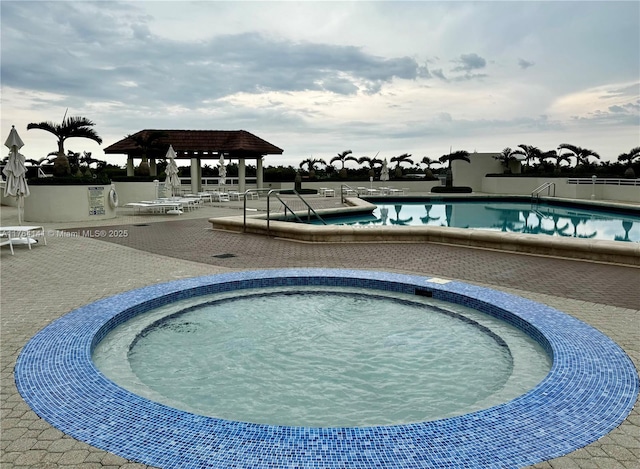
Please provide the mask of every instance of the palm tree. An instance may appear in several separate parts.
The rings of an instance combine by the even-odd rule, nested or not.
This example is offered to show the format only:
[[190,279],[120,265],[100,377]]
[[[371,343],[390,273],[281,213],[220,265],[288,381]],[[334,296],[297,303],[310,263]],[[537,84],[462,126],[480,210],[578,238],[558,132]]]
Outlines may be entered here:
[[588,158],[593,157],[600,160],[600,156],[596,152],[592,150],[579,147],[574,145],[568,144],[562,144],[558,146],[558,150],[565,149],[570,152],[567,156],[576,158],[576,167],[580,166],[588,166],[589,164]]
[[517,160],[515,156],[516,152],[515,152],[509,147],[505,147],[499,155],[494,157],[497,160],[501,162],[504,167],[504,173],[510,173],[511,171],[510,167],[510,163]]
[[635,172],[632,166],[633,162],[637,157],[640,161],[640,147],[635,147],[628,153],[623,153],[618,156],[618,161],[623,162],[627,162],[629,166],[626,170],[624,174],[626,178],[636,178]]
[[426,156],[424,156],[420,162],[422,164],[426,165],[425,178],[431,179],[435,178],[431,170],[431,166],[435,164],[439,164],[441,163],[437,160],[432,159]]
[[311,179],[315,178],[316,165],[321,164],[327,167],[327,163],[322,159],[317,159],[309,158],[304,160],[300,163],[300,167],[302,170],[303,166],[307,166],[307,169],[309,173],[309,176]]
[[54,161],[54,174],[57,176],[64,176],[70,174],[71,170],[67,157],[64,150],[64,141],[71,137],[87,138],[101,144],[102,140],[96,132],[91,127],[96,124],[85,117],[77,116],[63,118],[62,124],[58,124],[48,121],[37,123],[31,123],[27,125],[27,130],[36,129],[44,130],[55,135],[58,140],[58,151],[56,159]]
[[570,158],[568,154],[563,154],[555,150],[551,150],[540,155],[540,161],[548,159],[554,161],[554,169],[553,171],[556,175],[560,174],[561,170],[560,163],[564,161],[568,163],[570,162]]
[[438,160],[442,163],[448,163],[448,167],[446,177],[446,187],[453,187],[452,161],[458,160],[465,161],[468,163],[470,163],[469,153],[465,150],[462,150],[441,156]]
[[340,153],[339,153],[330,160],[329,164],[332,165],[336,161],[341,161],[341,167],[339,173],[341,178],[347,178],[347,171],[345,167],[346,161],[353,161],[358,162],[358,159],[352,156],[348,156],[353,152],[350,150],[346,150]]
[[378,153],[373,158],[366,156],[361,157],[357,160],[358,164],[362,165],[366,164],[369,168],[369,177],[375,177],[375,167],[383,164],[382,160],[377,158]]
[[413,161],[410,159],[411,155],[406,153],[395,157],[393,157],[389,160],[392,162],[396,162],[395,173],[397,178],[402,176],[402,171],[401,164],[403,163],[407,163],[411,165],[413,165]]
[[141,176],[150,176],[150,169],[148,161],[148,154],[151,150],[158,149],[162,146],[160,140],[168,135],[162,131],[143,131],[133,135],[127,135],[127,138],[132,140],[141,150],[142,154],[142,160],[139,166],[138,171]]
[[534,146],[524,144],[520,144],[518,149],[513,152],[514,155],[523,155],[525,158],[526,167],[530,167],[530,161],[535,159],[539,159],[541,155],[541,152],[539,148]]

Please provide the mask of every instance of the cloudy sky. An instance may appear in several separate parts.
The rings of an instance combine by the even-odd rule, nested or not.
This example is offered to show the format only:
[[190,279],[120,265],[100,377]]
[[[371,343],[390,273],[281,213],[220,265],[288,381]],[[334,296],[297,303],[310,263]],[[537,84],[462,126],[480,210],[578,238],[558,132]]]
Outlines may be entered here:
[[144,1],[1,1],[1,45],[2,139],[14,124],[25,142],[24,155],[37,159],[56,149],[56,138],[42,130],[25,131],[29,122],[60,121],[65,113],[91,118],[104,143],[100,146],[86,139],[68,139],[66,149],[90,152],[115,164],[124,164],[124,157],[104,156],[101,149],[140,129],[192,129],[247,130],[285,150],[283,156],[268,156],[265,164],[297,165],[307,157],[329,159],[348,148],[358,156],[390,157],[409,152],[414,161],[438,157],[452,150],[487,152],[528,143],[549,151],[564,142],[592,149],[609,161],[640,144],[640,3],[636,1],[507,2],[363,1],[350,2]]

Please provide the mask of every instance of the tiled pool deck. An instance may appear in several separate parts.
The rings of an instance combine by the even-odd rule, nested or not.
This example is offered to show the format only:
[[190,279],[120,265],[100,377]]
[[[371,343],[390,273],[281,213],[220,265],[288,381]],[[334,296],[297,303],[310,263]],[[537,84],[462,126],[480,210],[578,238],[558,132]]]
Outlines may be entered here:
[[[638,286],[640,270],[634,268],[431,245],[383,245],[315,246],[259,237],[209,231],[206,220],[210,216],[233,214],[231,209],[207,208],[207,213],[196,214],[177,221],[168,217],[126,217],[112,221],[128,226],[129,236],[125,239],[91,239],[87,237],[71,238],[55,233],[48,237],[48,246],[37,246],[31,251],[19,248],[13,257],[6,249],[2,254],[2,467],[145,467],[77,441],[52,428],[32,412],[17,393],[12,381],[12,374],[18,352],[37,331],[72,309],[114,294],[172,279],[236,270],[291,267],[344,267],[403,272],[426,276],[440,276],[488,286],[529,298],[567,312],[599,329],[618,343],[638,366]],[[596,442],[562,457],[536,464],[537,468],[564,467],[637,467],[640,454],[639,420],[637,406],[621,425]],[[3,225],[9,211],[2,207]],[[132,226],[149,223],[144,227]],[[235,256],[215,257],[224,254]]]

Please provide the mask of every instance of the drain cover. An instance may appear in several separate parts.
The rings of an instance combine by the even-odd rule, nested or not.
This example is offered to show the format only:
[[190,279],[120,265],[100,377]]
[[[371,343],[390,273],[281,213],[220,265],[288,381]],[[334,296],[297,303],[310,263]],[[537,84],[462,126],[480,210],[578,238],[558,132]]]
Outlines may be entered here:
[[139,227],[148,226],[150,225],[146,224],[134,224],[133,226]]
[[236,257],[236,255],[228,253],[223,254],[214,255],[211,257],[223,259],[229,258]]

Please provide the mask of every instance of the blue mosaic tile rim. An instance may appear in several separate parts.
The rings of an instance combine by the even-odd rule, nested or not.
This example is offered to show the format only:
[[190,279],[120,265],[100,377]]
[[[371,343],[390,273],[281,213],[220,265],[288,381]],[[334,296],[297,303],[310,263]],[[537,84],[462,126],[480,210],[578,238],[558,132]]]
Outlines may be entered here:
[[[425,277],[353,270],[321,269],[289,269],[232,273],[189,279],[150,286],[111,297],[74,310],[39,332],[24,348],[16,364],[15,377],[19,392],[36,413],[57,428],[75,438],[128,459],[163,468],[376,468],[491,468],[520,467],[557,457],[597,440],[620,424],[632,409],[639,391],[638,375],[629,357],[611,340],[587,324],[544,305],[504,293],[459,282],[436,284]],[[118,324],[141,312],[182,298],[237,289],[282,285],[322,285],[351,286],[414,293],[417,289],[431,291],[433,297],[469,306],[509,321],[538,340],[553,357],[552,371],[537,387],[512,401],[484,410],[452,418],[404,425],[351,428],[313,428],[261,425],[200,416],[158,404],[124,390],[100,374],[91,361],[92,349],[106,333]]]

